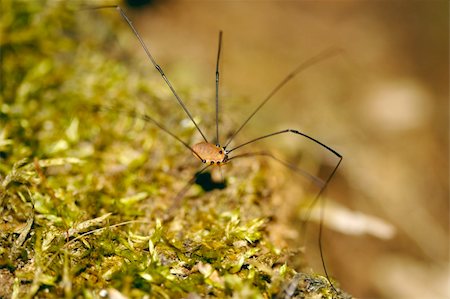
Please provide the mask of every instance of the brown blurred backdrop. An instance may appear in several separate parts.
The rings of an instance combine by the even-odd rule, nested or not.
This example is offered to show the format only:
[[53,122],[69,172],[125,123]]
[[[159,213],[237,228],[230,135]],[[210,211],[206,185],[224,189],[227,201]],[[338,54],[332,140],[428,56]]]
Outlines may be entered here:
[[[284,88],[261,112],[246,129],[249,133],[293,127],[309,132],[342,153],[345,158],[337,178],[332,182],[328,195],[331,201],[351,213],[348,219],[362,218],[362,224],[355,225],[365,232],[376,231],[371,234],[352,235],[349,228],[336,231],[331,220],[326,231],[325,251],[329,272],[340,282],[343,289],[360,298],[447,298],[449,289],[448,262],[449,205],[448,90],[449,75],[448,46],[448,1],[178,1],[159,1],[143,8],[125,8],[175,86],[193,86],[214,91],[214,73],[218,32],[224,30],[223,56],[221,74],[222,117],[236,124],[290,71],[303,61],[332,45],[344,49],[343,55],[325,61],[303,73]],[[150,72],[154,71],[130,31],[127,43],[136,47],[136,57]],[[314,269],[322,271],[317,253],[310,263]],[[200,108],[190,105],[193,115],[206,113]],[[329,203],[328,215],[338,214]],[[315,246],[307,251],[318,251]],[[239,98],[240,102],[226,100]]]

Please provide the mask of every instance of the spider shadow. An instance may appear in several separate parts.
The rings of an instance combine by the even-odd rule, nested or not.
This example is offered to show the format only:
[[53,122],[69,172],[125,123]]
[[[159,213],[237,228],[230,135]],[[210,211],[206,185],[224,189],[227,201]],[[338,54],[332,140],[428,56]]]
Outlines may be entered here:
[[226,188],[227,187],[227,183],[225,179],[224,179],[219,182],[217,182],[212,179],[211,172],[207,171],[208,172],[196,173],[194,183],[200,186],[205,192],[209,192],[217,189],[218,190],[222,190]]

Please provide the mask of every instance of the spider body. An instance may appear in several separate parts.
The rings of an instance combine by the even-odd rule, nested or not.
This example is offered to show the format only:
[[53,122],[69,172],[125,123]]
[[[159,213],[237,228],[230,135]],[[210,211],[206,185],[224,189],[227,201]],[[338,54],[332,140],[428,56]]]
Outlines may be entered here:
[[219,145],[215,145],[211,143],[205,142],[196,143],[192,148],[196,154],[192,154],[198,158],[201,158],[201,161],[206,164],[212,165],[216,164],[217,165],[222,165],[228,162],[228,152],[224,148]]

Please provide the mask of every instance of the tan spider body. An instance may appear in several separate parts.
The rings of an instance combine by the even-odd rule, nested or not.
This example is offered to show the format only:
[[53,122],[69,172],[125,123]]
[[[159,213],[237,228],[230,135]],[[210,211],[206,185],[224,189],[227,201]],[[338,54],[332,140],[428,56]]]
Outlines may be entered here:
[[214,164],[219,165],[225,164],[228,160],[227,151],[223,148],[218,145],[215,145],[211,143],[205,142],[201,142],[196,144],[192,148],[195,153],[193,153],[195,157],[201,158],[202,162],[207,164],[214,165]]

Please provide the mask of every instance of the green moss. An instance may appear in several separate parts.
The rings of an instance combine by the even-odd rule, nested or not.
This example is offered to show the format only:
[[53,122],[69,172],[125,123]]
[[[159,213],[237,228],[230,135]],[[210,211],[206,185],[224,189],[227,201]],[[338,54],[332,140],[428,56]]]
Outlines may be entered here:
[[[297,273],[285,263],[288,253],[270,242],[266,229],[269,220],[261,208],[264,200],[262,190],[266,184],[263,166],[256,174],[247,169],[246,180],[219,192],[205,192],[194,186],[182,201],[173,208],[173,199],[195,170],[186,164],[185,149],[157,129],[125,114],[97,110],[106,103],[120,110],[124,107],[142,108],[154,115],[168,115],[164,121],[168,124],[181,121],[178,113],[168,114],[155,100],[149,108],[136,99],[157,97],[165,87],[137,74],[113,51],[105,51],[105,44],[121,31],[113,26],[120,20],[109,20],[99,11],[85,11],[65,6],[65,2],[14,1],[2,0],[1,35],[0,174],[0,285],[4,286],[0,297],[52,298],[71,297],[97,298],[118,293],[128,297],[177,298],[183,297],[286,298],[331,298],[330,284],[322,276]],[[194,130],[189,126],[175,132],[184,139],[191,140]],[[335,297],[348,296],[342,293]]]

